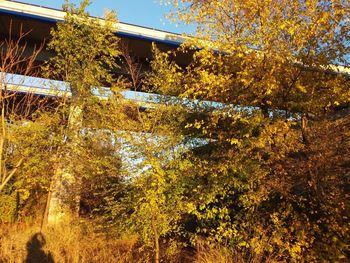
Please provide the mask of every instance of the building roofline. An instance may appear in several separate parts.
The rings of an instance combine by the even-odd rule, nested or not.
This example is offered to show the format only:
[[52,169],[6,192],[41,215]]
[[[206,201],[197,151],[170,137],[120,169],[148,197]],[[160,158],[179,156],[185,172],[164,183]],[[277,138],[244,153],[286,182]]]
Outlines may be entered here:
[[[62,10],[25,3],[17,1],[8,0],[6,1],[0,2],[0,14],[3,13],[13,15],[20,17],[28,18],[47,23],[52,24],[63,21],[66,13]],[[116,33],[118,36],[125,37],[163,44],[170,46],[177,47],[181,45],[184,41],[185,37],[179,34],[174,33],[136,25],[122,22],[118,22],[115,26]]]
[[[116,35],[123,37],[151,42],[158,44],[162,44],[173,47],[179,47],[186,39],[186,37],[179,34],[136,25],[122,22],[118,22],[115,26]],[[0,2],[0,14],[2,13],[32,19],[50,24],[55,24],[58,22],[64,21],[65,12],[61,10],[53,8],[40,6],[41,5],[30,4],[12,0],[8,0]],[[350,76],[350,68],[347,66],[333,64],[326,67],[316,69],[321,70],[326,72],[338,74],[345,74],[347,77]]]

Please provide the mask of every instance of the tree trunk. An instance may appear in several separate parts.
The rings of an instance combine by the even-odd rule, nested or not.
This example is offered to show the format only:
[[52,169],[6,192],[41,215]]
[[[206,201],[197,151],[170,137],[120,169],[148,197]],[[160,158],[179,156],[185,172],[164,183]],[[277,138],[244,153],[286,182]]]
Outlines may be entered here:
[[155,249],[155,263],[159,263],[160,261],[160,254],[159,241],[159,237],[156,224],[154,216],[152,216],[152,226],[154,235]]
[[306,116],[303,116],[301,120],[301,127],[303,143],[306,145],[310,144],[309,143],[308,132],[308,120]]

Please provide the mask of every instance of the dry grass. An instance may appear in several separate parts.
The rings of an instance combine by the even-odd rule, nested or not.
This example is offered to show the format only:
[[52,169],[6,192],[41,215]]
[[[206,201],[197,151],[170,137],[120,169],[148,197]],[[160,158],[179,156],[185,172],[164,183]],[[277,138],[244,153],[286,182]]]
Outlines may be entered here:
[[204,241],[199,240],[197,243],[197,252],[196,256],[195,263],[263,263],[261,262],[268,263],[275,263],[279,262],[271,257],[267,257],[263,258],[262,256],[247,252],[247,253],[242,254],[242,252],[239,252],[233,248],[227,248],[220,246],[211,245],[207,245]]
[[[40,227],[26,224],[0,225],[0,263],[100,263],[139,263],[153,262],[152,257],[152,251],[146,249],[138,244],[136,236],[126,236],[122,239],[113,238],[103,234],[95,232],[93,224],[88,222],[77,224],[69,224],[57,226],[54,228],[46,228],[40,231]],[[178,251],[178,257],[171,257],[163,258],[162,262],[201,263],[258,263],[262,262],[269,263],[277,262],[276,260],[268,259],[252,255],[243,255],[235,250],[219,246],[210,246],[203,241],[197,241],[197,253],[186,253],[186,251]]]
[[0,226],[0,263],[34,262],[39,263],[39,261],[50,262],[84,263],[91,262],[142,262],[142,259],[137,260],[132,253],[136,250],[137,238],[131,237],[127,240],[109,239],[104,235],[94,233],[88,225],[80,226],[68,225],[52,228],[47,228],[40,232],[40,227],[23,225]]

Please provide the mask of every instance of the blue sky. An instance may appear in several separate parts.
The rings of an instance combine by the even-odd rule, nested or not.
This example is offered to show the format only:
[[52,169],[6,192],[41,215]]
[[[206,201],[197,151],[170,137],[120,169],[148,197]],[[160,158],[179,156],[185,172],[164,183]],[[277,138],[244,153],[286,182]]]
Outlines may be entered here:
[[[91,15],[98,16],[103,16],[104,10],[109,9],[117,11],[118,19],[122,22],[130,23],[172,32],[181,33],[190,31],[189,27],[181,25],[177,26],[166,19],[165,16],[170,10],[169,6],[160,5],[159,0],[92,0],[92,4],[89,6],[88,10]],[[17,0],[25,3],[29,3],[49,7],[61,9],[64,0]],[[74,0],[73,2],[78,4],[80,0]]]

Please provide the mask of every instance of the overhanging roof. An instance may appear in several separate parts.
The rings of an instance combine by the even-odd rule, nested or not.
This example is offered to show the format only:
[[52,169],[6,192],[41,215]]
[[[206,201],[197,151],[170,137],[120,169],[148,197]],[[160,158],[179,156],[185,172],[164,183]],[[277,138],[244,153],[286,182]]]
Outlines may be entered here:
[[[65,12],[61,10],[29,4],[19,2],[15,1],[0,1],[0,13],[7,14],[37,20],[46,23],[55,24],[60,21],[64,21]],[[134,38],[138,39],[151,41],[157,43],[161,43],[167,45],[174,46],[178,46],[184,41],[184,37],[178,34],[173,33],[140,26],[130,24],[126,23],[119,22],[115,24],[116,34],[122,37]]]
[[[13,1],[0,1],[0,38],[4,39],[9,36],[10,24],[12,24],[12,34],[18,34],[21,28],[25,32],[30,32],[25,39],[28,43],[32,43],[33,47],[50,39],[50,29],[55,26],[57,22],[64,21],[65,12],[61,10]],[[159,48],[163,51],[174,49],[180,46],[184,42],[185,37],[178,34],[130,24],[119,22],[115,24],[115,32],[122,40],[127,42],[129,48],[134,55],[142,59],[147,59],[152,58],[151,44],[156,43]],[[187,65],[191,60],[190,56],[182,53],[177,55],[175,60],[178,64]],[[51,54],[45,54],[41,60],[45,60]]]
[[[14,20],[15,33],[21,25],[24,32],[30,32],[29,37],[25,40],[37,44],[46,41],[50,38],[50,30],[56,23],[64,20],[65,12],[61,10],[8,0],[9,1],[0,1],[0,37],[8,34],[10,21]],[[151,43],[156,43],[160,49],[164,51],[178,47],[185,41],[185,37],[178,34],[120,22],[115,24],[115,31],[117,35],[128,42],[129,48],[134,54],[140,58],[148,59],[152,57],[151,47]],[[337,73],[350,75],[350,68],[338,65],[330,65],[326,68],[315,68],[315,70],[320,70],[332,73]],[[184,65],[188,65],[191,60],[191,55],[182,53],[176,56],[175,61],[179,64]],[[47,59],[48,54],[42,56],[42,60]]]

